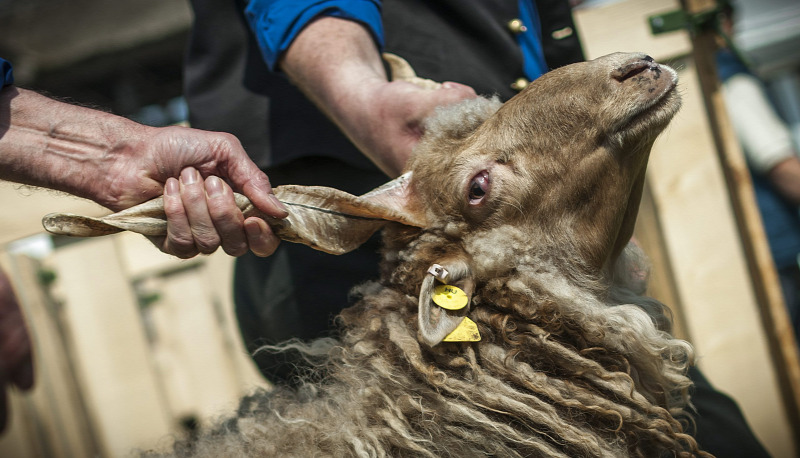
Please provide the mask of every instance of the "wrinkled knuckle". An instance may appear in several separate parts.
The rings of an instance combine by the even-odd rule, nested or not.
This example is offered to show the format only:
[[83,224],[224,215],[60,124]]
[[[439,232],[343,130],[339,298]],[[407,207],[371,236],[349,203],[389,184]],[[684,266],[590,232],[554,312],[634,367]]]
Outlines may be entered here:
[[205,191],[198,186],[190,185],[186,187],[186,188],[183,194],[183,202],[187,205],[193,206],[201,203],[205,203]]
[[180,198],[177,198],[169,196],[165,196],[163,201],[164,205],[164,212],[168,219],[175,217],[181,217],[186,214],[185,210]]
[[219,246],[219,243],[215,243],[212,241],[196,241],[195,245],[200,252],[204,254],[210,254],[216,251]]
[[220,132],[218,139],[218,144],[221,149],[228,150],[234,150],[242,148],[241,143],[237,137],[229,133],[224,132]]
[[212,248],[208,247],[210,248],[201,248],[199,249],[199,253],[205,255],[210,255],[214,253],[216,251],[217,247]]
[[195,244],[200,252],[204,254],[209,254],[214,252],[220,245],[220,241],[219,237],[213,234],[209,233],[195,233]]
[[246,243],[237,243],[239,244],[227,245],[223,245],[223,249],[225,253],[229,255],[234,257],[238,257],[243,255],[248,252],[248,247]]
[[223,200],[223,197],[218,197],[210,201],[209,200],[208,211],[213,221],[243,221],[243,217],[241,211],[234,205],[229,205],[227,200]]
[[168,237],[166,252],[182,259],[188,259],[198,254],[198,250],[193,241],[178,237]]
[[199,252],[206,255],[214,253],[219,246],[219,245],[200,243],[196,243]]
[[181,251],[175,251],[171,252],[171,254],[181,259],[189,259],[195,256],[200,253],[195,249],[191,249],[193,250]]

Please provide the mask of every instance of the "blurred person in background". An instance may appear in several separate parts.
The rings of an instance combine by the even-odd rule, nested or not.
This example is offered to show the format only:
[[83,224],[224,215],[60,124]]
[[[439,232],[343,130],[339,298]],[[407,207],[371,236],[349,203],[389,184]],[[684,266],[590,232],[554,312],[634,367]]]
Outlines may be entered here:
[[[741,144],[751,175],[756,198],[794,332],[797,338],[800,331],[800,249],[800,157],[789,128],[779,114],[767,93],[764,82],[751,71],[733,49],[723,43],[716,55],[717,69],[722,85],[722,94],[735,132]],[[729,37],[733,35],[734,11],[730,4],[726,3],[720,16],[722,32]]]

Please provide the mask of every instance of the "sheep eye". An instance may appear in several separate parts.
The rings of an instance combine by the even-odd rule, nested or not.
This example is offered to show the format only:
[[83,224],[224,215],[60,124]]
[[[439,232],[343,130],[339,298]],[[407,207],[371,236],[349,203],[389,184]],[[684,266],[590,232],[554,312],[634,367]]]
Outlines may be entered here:
[[470,205],[478,205],[484,200],[489,190],[490,183],[488,171],[482,171],[472,178],[471,183],[470,181],[468,196]]

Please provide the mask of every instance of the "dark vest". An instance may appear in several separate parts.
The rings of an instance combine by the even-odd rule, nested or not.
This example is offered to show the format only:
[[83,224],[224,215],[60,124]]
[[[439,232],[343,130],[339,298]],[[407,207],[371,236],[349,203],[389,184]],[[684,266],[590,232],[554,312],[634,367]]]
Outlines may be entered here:
[[[237,136],[253,159],[263,168],[304,157],[335,157],[357,167],[374,170],[374,166],[280,73],[270,72],[262,60],[256,42],[243,17],[244,0],[192,0],[195,22],[189,46],[185,71],[185,93],[189,107],[191,126],[203,129],[228,132]],[[470,85],[480,94],[498,94],[503,101],[514,95],[511,83],[523,76],[521,51],[507,23],[518,16],[518,0],[384,0],[383,15],[387,51],[406,58],[420,76],[438,81],[454,81]],[[537,0],[542,25],[543,45],[548,65],[552,68],[582,60],[583,56],[567,0]]]

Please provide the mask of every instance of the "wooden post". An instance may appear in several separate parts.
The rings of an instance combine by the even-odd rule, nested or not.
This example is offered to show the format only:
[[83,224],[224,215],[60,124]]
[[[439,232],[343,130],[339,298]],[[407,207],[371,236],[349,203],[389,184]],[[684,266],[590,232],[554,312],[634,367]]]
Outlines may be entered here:
[[[796,445],[800,446],[800,355],[789,318],[753,191],[751,179],[739,144],[726,111],[715,66],[714,54],[717,48],[714,31],[709,30],[699,30],[692,34],[693,55],[714,140],[726,182],[759,308],[775,365],[778,369],[778,378],[787,410]],[[680,0],[686,14],[694,14],[710,10],[716,6],[715,0]]]

